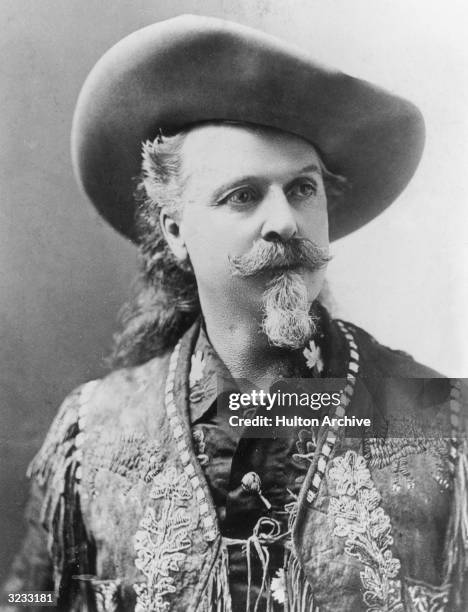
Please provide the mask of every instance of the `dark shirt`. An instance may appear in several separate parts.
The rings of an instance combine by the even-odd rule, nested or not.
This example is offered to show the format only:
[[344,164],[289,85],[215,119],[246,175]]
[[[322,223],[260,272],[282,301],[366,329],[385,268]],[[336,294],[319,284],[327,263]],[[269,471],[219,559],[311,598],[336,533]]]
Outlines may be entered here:
[[[267,609],[268,583],[272,580],[272,604],[276,610],[281,600],[281,574],[290,546],[289,522],[291,509],[296,499],[310,464],[305,454],[312,453],[315,447],[314,431],[309,428],[288,428],[278,437],[253,437],[250,431],[229,425],[229,417],[233,414],[251,417],[260,414],[270,414],[257,407],[249,406],[244,411],[232,412],[219,399],[231,391],[240,391],[211,344],[202,325],[193,353],[190,380],[190,409],[195,448],[206,475],[217,511],[221,532],[229,543],[230,586],[234,610],[244,610],[249,597],[247,584],[251,583],[250,600],[252,605],[260,595],[261,603],[259,610]],[[298,390],[293,380],[342,375],[342,371],[326,367],[322,358],[326,321],[323,321],[315,337],[303,349],[291,352],[288,371],[290,390]],[[309,406],[293,412],[306,417],[318,416]],[[260,534],[274,534],[267,544]],[[236,544],[230,540],[244,540]]]

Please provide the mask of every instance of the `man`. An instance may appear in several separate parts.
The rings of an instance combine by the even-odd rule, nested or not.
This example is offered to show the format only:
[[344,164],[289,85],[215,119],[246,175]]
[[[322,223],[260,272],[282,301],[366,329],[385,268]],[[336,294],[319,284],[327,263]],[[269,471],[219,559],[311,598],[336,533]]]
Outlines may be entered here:
[[[325,68],[283,43],[247,28],[213,19],[181,17],[143,29],[120,42],[100,60],[85,84],[75,114],[72,146],[77,177],[91,200],[111,224],[139,245],[142,265],[141,288],[125,315],[113,356],[118,369],[104,379],[83,385],[66,399],[31,469],[30,529],[5,592],[56,588],[62,610],[359,610],[464,610],[468,601],[464,592],[468,527],[467,464],[459,384],[444,380],[403,354],[383,347],[357,326],[332,319],[322,302],[329,242],[360,227],[392,203],[410,179],[422,154],[423,122],[414,105],[362,81]],[[291,426],[272,436],[232,425],[232,400],[249,394],[244,419],[267,418],[270,406],[256,400],[273,388],[295,393],[294,385],[317,385],[338,380],[339,393],[320,393],[320,424]],[[345,416],[360,418],[361,430],[343,425]],[[311,405],[294,416],[311,415]]]

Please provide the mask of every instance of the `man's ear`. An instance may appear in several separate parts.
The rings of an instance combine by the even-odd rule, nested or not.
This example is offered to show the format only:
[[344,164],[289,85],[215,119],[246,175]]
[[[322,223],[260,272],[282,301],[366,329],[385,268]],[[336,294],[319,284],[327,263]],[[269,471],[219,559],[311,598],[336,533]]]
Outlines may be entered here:
[[173,217],[166,209],[162,209],[160,216],[160,222],[163,234],[169,246],[176,258],[180,261],[187,261],[188,254],[186,246],[180,230],[180,222]]

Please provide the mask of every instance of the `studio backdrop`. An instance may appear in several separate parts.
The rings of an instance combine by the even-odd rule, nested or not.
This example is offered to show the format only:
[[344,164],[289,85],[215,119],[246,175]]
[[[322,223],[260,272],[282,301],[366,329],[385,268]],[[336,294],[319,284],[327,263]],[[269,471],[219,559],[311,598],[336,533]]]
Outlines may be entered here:
[[336,314],[366,328],[385,344],[406,350],[420,361],[450,376],[467,376],[468,368],[467,217],[467,165],[468,51],[465,26],[467,14],[462,1],[408,0],[79,0],[2,0],[0,10],[2,30],[0,61],[0,188],[0,354],[0,573],[2,577],[19,544],[27,485],[25,472],[63,398],[78,384],[103,375],[119,309],[129,295],[136,268],[136,249],[106,225],[78,189],[72,174],[69,151],[69,137],[73,109],[82,83],[97,59],[120,38],[145,25],[186,12],[222,17],[262,29],[299,45],[318,60],[380,85],[416,103],[425,117],[427,132],[426,150],[420,168],[404,193],[391,208],[366,227],[333,245],[329,276]]

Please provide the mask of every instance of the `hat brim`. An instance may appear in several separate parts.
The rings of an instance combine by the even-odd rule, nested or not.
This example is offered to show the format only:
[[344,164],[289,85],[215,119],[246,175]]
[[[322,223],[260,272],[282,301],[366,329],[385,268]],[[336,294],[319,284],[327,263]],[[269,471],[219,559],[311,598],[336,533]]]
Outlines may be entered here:
[[316,63],[305,53],[275,38],[250,28],[214,18],[182,16],[141,29],[123,39],[105,54],[90,73],[79,96],[72,127],[72,159],[78,182],[101,214],[114,228],[134,241],[138,240],[135,225],[134,179],[141,171],[141,143],[156,137],[159,128],[173,130],[191,123],[225,120],[252,123],[274,127],[303,137],[316,146],[329,170],[345,177],[350,187],[339,206],[335,207],[330,217],[330,239],[335,240],[361,227],[379,214],[396,199],[412,177],[421,157],[424,141],[424,123],[419,110],[411,103],[369,83]]

